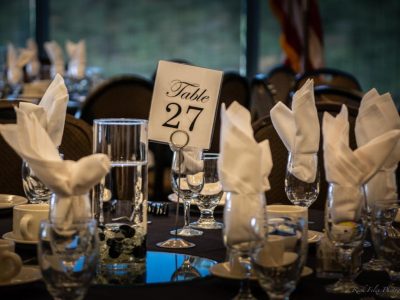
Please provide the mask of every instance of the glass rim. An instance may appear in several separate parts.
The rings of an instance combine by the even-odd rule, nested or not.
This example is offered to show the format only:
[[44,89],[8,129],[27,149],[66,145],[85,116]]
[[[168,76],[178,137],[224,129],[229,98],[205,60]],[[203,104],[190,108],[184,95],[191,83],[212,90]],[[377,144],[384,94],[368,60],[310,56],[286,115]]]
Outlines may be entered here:
[[93,124],[100,125],[141,125],[148,124],[148,120],[144,119],[128,118],[98,118],[100,119],[95,119],[93,120]]

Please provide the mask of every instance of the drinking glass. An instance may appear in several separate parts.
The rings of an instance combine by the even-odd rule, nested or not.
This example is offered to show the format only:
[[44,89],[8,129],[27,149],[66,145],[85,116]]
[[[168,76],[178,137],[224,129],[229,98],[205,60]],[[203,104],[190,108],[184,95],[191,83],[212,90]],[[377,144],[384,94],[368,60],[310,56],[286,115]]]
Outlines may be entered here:
[[307,220],[301,217],[293,218],[289,217],[268,218],[268,236],[265,241],[263,247],[256,249],[252,256],[252,263],[256,275],[261,286],[266,292],[270,299],[289,299],[290,294],[293,292],[299,279],[306,259],[307,251]]
[[83,299],[88,289],[90,284],[95,276],[98,259],[98,242],[96,221],[92,219],[87,220],[78,220],[66,228],[57,226],[61,223],[52,223],[48,221],[42,221],[39,234],[38,251],[38,259],[43,278],[46,284],[47,289],[54,299],[68,300],[72,299],[76,300]]
[[49,204],[53,193],[34,173],[32,169],[30,168],[28,163],[23,159],[22,166],[22,177],[23,187],[24,191],[29,203],[38,204]]
[[199,236],[203,234],[203,232],[190,227],[190,208],[192,200],[198,196],[203,187],[203,168],[202,153],[201,149],[189,148],[186,148],[174,151],[171,171],[171,183],[173,192],[177,195],[178,202],[181,195],[183,197],[184,211],[184,224],[183,228],[171,231],[171,234],[176,234],[182,236]]
[[217,163],[219,155],[218,153],[205,153],[203,156],[204,165],[204,169],[203,178],[204,185],[197,197],[196,203],[201,213],[200,217],[197,221],[190,224],[191,227],[205,229],[219,229],[223,228],[223,224],[215,220],[214,215],[214,211],[221,199],[223,194],[222,186],[219,180]]
[[310,207],[317,198],[319,194],[320,186],[320,178],[318,166],[318,157],[317,153],[309,155],[310,159],[310,163],[314,165],[316,172],[315,180],[309,183],[301,180],[296,177],[293,173],[295,166],[295,154],[289,152],[285,178],[285,191],[288,198],[292,204],[306,207]]
[[381,297],[393,299],[400,299],[400,229],[398,219],[396,220],[400,207],[400,203],[399,200],[384,200],[375,204],[372,211],[371,222],[371,233],[372,241],[378,255],[378,258],[382,259],[385,263],[383,264],[385,269],[389,275],[390,279],[390,285],[378,291],[377,290],[377,295]]
[[176,281],[180,281],[189,280],[197,278],[200,278],[201,276],[200,272],[192,265],[195,258],[193,256],[185,255],[184,260],[181,266],[177,267],[171,277],[171,281],[175,282]]
[[126,278],[125,274],[130,274],[129,278],[134,282],[136,277],[141,277],[145,269],[147,229],[147,157],[148,153],[147,120],[122,119],[94,119],[94,153],[104,153],[110,158],[111,168],[109,172],[93,190],[92,197],[92,205],[96,219],[98,220],[100,233],[100,272],[103,283],[108,277],[110,282],[121,281],[122,277]]
[[[367,206],[368,225],[370,230],[372,230],[371,225],[372,214],[373,208],[375,203],[382,201],[377,195],[387,195],[391,193],[387,189],[387,184],[386,180],[390,180],[395,181],[391,184],[396,187],[395,176],[391,176],[391,172],[379,170],[376,175],[367,182],[364,186],[364,190],[366,198]],[[385,271],[387,262],[379,257],[376,257],[376,253],[378,253],[380,249],[375,249],[374,256],[368,261],[363,264],[363,269],[367,271]],[[371,246],[371,243],[365,239],[364,246],[366,247]]]
[[264,193],[252,194],[239,194],[231,192],[227,192],[226,198],[226,202],[224,210],[224,221],[225,225],[223,231],[223,237],[224,243],[228,250],[230,263],[237,262],[241,265],[241,269],[245,270],[245,277],[241,282],[239,293],[233,298],[236,300],[244,299],[249,300],[256,299],[252,294],[250,287],[251,265],[251,256],[258,248],[262,247],[264,242],[266,233],[265,228],[266,219],[265,206],[265,197]]
[[367,228],[367,224],[366,203],[363,191],[361,187],[345,186],[340,186],[333,183],[329,183],[326,207],[325,212],[325,230],[329,239],[338,251],[338,259],[343,269],[342,271],[343,277],[337,282],[326,287],[327,291],[333,293],[344,293],[348,294],[361,289],[354,281],[355,274],[357,273],[352,263],[352,255],[362,244],[364,240]]

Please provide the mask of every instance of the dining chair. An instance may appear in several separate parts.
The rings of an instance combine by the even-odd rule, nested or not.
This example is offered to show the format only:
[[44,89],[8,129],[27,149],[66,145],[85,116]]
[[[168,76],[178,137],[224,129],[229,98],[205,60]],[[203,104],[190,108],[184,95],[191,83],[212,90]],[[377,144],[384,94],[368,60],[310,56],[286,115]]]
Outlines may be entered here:
[[225,71],[223,75],[220,92],[219,98],[219,102],[217,108],[211,145],[209,152],[219,152],[219,146],[220,126],[221,122],[220,117],[220,108],[222,103],[225,103],[226,107],[230,107],[228,106],[235,101],[239,103],[248,109],[250,108],[250,87],[247,78],[234,71]]
[[289,67],[285,65],[281,64],[274,67],[268,72],[265,79],[268,86],[271,91],[276,104],[279,100],[287,104],[290,91],[292,90],[295,84],[295,72]]
[[251,117],[253,121],[255,121],[266,115],[268,115],[273,107],[276,103],[276,102],[269,85],[267,83],[265,74],[257,74],[251,82],[251,98],[250,107]]
[[92,124],[94,119],[101,118],[135,118],[148,119],[151,103],[153,89],[153,85],[149,80],[137,75],[132,74],[113,77],[99,85],[94,90],[89,93],[82,107],[79,117],[87,122],[87,123]]
[[[75,119],[72,115],[67,114],[66,117],[63,137],[60,147],[60,152],[64,155],[64,159],[77,160],[92,153],[92,127],[82,120]],[[0,194],[8,194],[25,196],[22,184],[21,170],[22,164],[22,160],[15,152],[5,141],[0,134]],[[16,121],[14,106],[18,106],[21,101],[10,101],[0,100],[0,123],[3,124],[15,123]]]
[[332,87],[345,89],[349,90],[362,91],[361,85],[355,76],[347,72],[338,69],[330,68],[322,68],[314,70],[308,71],[302,74],[297,74],[295,80],[294,91],[298,90],[306,81],[308,79],[314,79],[314,86],[323,85],[327,85]]
[[[285,175],[287,162],[288,152],[275,129],[269,115],[268,115],[253,123],[254,136],[257,142],[268,139],[269,141],[273,162],[273,167],[269,179],[271,189],[266,192],[267,203],[270,204],[279,203],[292,205],[288,199],[285,192],[284,185]],[[325,178],[325,172],[323,159],[322,136],[322,130],[321,132],[320,146],[318,154],[318,161],[321,179],[320,186],[320,192],[316,201],[312,204],[311,208],[324,211],[328,185]],[[321,125],[324,112],[328,112],[334,115],[340,112],[341,104],[337,103],[316,103],[320,123]],[[349,114],[350,134],[350,145],[352,149],[356,149],[356,142],[354,132],[354,128],[356,117],[358,113],[358,109],[353,107],[348,107]]]

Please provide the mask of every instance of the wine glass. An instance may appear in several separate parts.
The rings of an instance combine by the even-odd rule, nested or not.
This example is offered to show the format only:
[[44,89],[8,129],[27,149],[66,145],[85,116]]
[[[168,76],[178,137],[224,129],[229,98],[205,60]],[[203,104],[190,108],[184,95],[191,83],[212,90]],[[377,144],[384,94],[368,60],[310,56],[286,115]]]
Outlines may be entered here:
[[288,198],[292,204],[306,207],[310,207],[317,198],[319,194],[320,186],[320,176],[318,166],[318,157],[317,152],[311,155],[307,155],[309,158],[308,164],[316,170],[316,174],[314,180],[311,182],[307,182],[300,179],[295,176],[298,167],[296,164],[295,154],[289,152],[285,178],[285,191]]
[[171,234],[182,236],[199,236],[203,234],[203,232],[190,227],[190,206],[193,198],[196,198],[203,187],[203,168],[202,153],[201,149],[191,148],[185,148],[174,151],[171,172],[171,181],[172,189],[177,196],[177,201],[180,201],[180,196],[183,196],[184,212],[184,224],[183,228],[171,231]]
[[365,237],[367,225],[366,202],[362,188],[350,186],[340,186],[333,183],[329,183],[327,201],[325,213],[325,228],[328,238],[338,250],[338,260],[342,267],[343,277],[337,282],[326,287],[327,291],[333,293],[351,293],[362,288],[354,282],[356,271],[352,264],[352,253],[362,245]]
[[383,201],[375,203],[371,216],[371,235],[373,244],[377,252],[379,258],[385,262],[383,265],[390,278],[390,284],[386,287],[376,292],[376,294],[380,297],[395,299],[400,299],[400,232],[399,223],[396,219],[400,208],[400,204],[399,200],[383,200]]
[[263,247],[256,249],[252,256],[252,264],[256,275],[261,286],[266,292],[270,299],[289,299],[290,294],[293,292],[299,279],[306,259],[307,251],[307,230],[306,219],[299,217],[294,218],[290,217],[277,217],[268,219],[268,236],[265,241]]
[[227,247],[230,258],[229,260],[231,269],[238,268],[233,266],[231,262],[237,262],[241,265],[241,269],[245,270],[245,277],[241,282],[239,293],[233,298],[236,300],[245,299],[249,300],[256,299],[252,294],[250,287],[251,265],[251,256],[258,248],[263,246],[266,234],[265,227],[266,214],[265,211],[265,197],[264,193],[252,194],[239,194],[231,192],[227,192],[226,198],[226,202],[224,210],[224,221],[223,238],[225,246]]
[[39,234],[38,251],[38,256],[39,264],[47,289],[54,299],[59,299],[63,300],[72,299],[83,299],[88,289],[91,282],[95,276],[98,259],[98,249],[97,224],[95,220],[90,219],[88,220],[78,220],[71,224],[66,229],[63,224],[58,222],[42,221]]
[[219,180],[217,162],[218,162],[219,154],[217,153],[205,153],[203,156],[204,166],[203,181],[204,185],[197,197],[196,203],[200,211],[200,218],[196,221],[191,223],[190,226],[195,228],[208,229],[219,229],[223,228],[223,224],[215,220],[214,215],[214,211],[221,199],[223,194],[222,186]]
[[201,276],[200,272],[192,265],[194,259],[195,258],[189,255],[184,255],[184,260],[181,266],[175,270],[171,277],[171,281],[175,282],[176,281],[180,281],[189,280],[197,278],[200,278]]

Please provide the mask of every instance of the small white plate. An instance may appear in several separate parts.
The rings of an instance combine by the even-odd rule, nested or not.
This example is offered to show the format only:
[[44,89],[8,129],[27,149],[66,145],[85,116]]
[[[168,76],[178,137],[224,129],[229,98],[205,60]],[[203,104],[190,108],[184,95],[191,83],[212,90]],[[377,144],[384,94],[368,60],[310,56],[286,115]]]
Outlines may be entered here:
[[24,240],[16,239],[14,236],[13,232],[8,232],[4,234],[3,235],[2,237],[7,240],[11,240],[15,242],[16,243],[30,245],[35,245],[39,242],[37,241]]
[[[241,280],[246,278],[238,274],[232,274],[230,273],[230,269],[229,262],[222,262],[224,263],[220,263],[216,264],[210,268],[210,272],[215,276],[224,278],[229,279],[234,279]],[[302,271],[301,276],[302,277],[308,276],[312,274],[313,270],[309,267],[305,266]],[[249,278],[252,280],[256,280],[256,277],[257,276],[253,275]]]
[[36,281],[41,279],[42,278],[40,270],[38,267],[30,266],[22,266],[22,268],[19,274],[10,280],[6,281],[0,281],[0,286],[8,286],[24,284]]
[[8,209],[14,207],[14,206],[27,203],[29,201],[24,197],[15,195],[1,194],[0,195],[0,209]]
[[324,234],[321,232],[310,230],[308,230],[308,243],[311,244],[316,243],[321,240]]
[[[174,193],[168,195],[168,199],[172,202],[176,203],[177,199],[177,195]],[[218,206],[224,206],[225,204],[226,197],[226,193],[224,192],[222,197],[218,204]],[[180,203],[183,203],[183,201],[184,200],[180,199]]]

